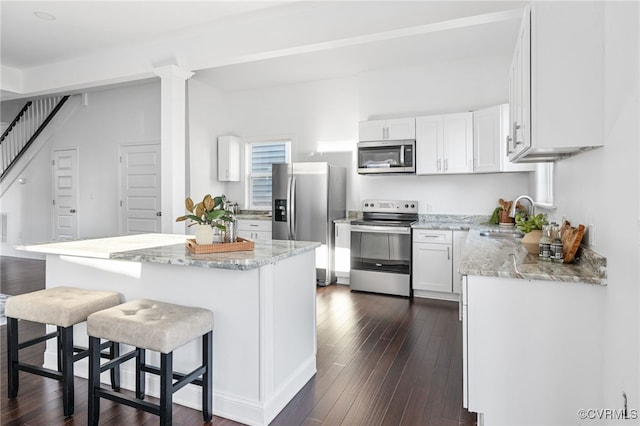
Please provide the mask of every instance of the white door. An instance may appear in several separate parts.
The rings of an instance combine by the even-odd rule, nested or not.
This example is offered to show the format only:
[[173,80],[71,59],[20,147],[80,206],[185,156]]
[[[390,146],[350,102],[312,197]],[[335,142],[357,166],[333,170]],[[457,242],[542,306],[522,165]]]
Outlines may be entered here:
[[77,149],[65,149],[63,150],[54,150],[52,164],[53,170],[54,200],[54,239],[65,241],[78,239],[78,213],[77,209],[78,193],[78,178]]
[[160,144],[146,144],[144,145],[128,145],[120,147],[120,209],[121,213],[120,224],[121,235],[161,232],[161,211],[160,160]]

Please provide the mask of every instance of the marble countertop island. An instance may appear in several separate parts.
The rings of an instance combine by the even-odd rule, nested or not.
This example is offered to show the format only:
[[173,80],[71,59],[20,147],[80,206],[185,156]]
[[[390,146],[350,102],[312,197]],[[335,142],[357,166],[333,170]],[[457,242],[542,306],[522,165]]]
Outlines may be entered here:
[[[208,309],[214,313],[214,414],[245,424],[267,425],[316,372],[316,283],[315,250],[321,244],[314,242],[257,240],[254,250],[205,254],[193,254],[184,243],[194,236],[159,234],[136,235],[31,245],[21,249],[46,254],[46,287],[69,286],[90,290],[111,290],[120,293],[122,302],[142,298]],[[198,360],[201,352],[197,339],[181,347],[174,363],[175,371],[190,371],[193,360]],[[201,390],[198,386],[188,385],[174,395],[174,402],[200,410]],[[44,356],[44,366],[55,369],[57,365],[57,349],[54,341],[49,341]],[[135,371],[132,366],[124,364],[122,368],[122,388],[135,389]],[[84,325],[74,326],[74,343],[86,345],[87,337]],[[147,384],[147,394],[158,397],[160,388],[158,380]],[[75,372],[77,376],[86,377],[86,360],[79,360]]]
[[255,241],[255,249],[251,251],[239,251],[205,254],[194,254],[186,248],[185,241],[194,236],[167,234],[142,234],[135,235],[50,243],[26,246],[21,248],[27,251],[43,253],[94,258],[126,260],[138,262],[239,270],[250,270],[288,258],[304,252],[313,250],[321,245],[316,242],[269,240],[261,240]]

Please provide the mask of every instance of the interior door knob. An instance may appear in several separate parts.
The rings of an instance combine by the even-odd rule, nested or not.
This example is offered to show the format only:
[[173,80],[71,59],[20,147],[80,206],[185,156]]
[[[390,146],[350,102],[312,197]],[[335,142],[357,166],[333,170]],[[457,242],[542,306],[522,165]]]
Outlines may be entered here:
[[76,209],[70,209],[70,213],[76,213]]
[[160,217],[162,214],[160,211],[158,212],[156,212],[156,216]]

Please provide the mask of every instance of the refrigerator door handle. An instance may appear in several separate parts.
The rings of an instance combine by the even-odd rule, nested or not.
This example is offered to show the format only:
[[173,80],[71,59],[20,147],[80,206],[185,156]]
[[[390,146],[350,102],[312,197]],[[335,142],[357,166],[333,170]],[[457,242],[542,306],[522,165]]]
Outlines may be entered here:
[[295,210],[296,202],[296,180],[295,176],[290,178],[289,201],[289,207],[290,211],[289,220],[289,234],[290,240],[296,240],[296,208]]

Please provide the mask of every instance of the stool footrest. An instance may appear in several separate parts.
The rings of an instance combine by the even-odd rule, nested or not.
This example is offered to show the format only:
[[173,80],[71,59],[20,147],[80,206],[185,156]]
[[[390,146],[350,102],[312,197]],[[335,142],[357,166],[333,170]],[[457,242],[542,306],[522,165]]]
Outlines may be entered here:
[[[74,353],[73,363],[88,356],[90,351],[86,347],[74,346],[73,350],[75,354]],[[100,351],[105,349],[110,348],[111,342],[107,341],[100,345]],[[100,352],[101,358],[111,359],[111,354],[107,353]]]
[[[197,385],[202,386],[202,379],[198,378],[204,373],[206,367],[204,365],[190,373],[187,374],[195,377],[190,380],[184,384],[192,383]],[[159,368],[149,365],[141,365],[141,370],[148,373],[154,374],[160,376],[161,372]],[[178,380],[178,381],[186,377],[188,375],[184,374],[175,372],[172,375],[173,379]],[[179,389],[185,385],[181,385]]]
[[62,373],[54,370],[42,367],[38,367],[33,365],[28,364],[18,363],[17,366],[19,370],[27,372],[33,374],[53,379],[61,381],[64,379]]
[[[104,372],[111,369],[116,366],[128,361],[136,357],[137,353],[136,349],[129,352],[121,355],[105,363],[100,366],[100,373]],[[100,354],[103,355],[105,354]]]
[[95,395],[103,398],[135,408],[151,413],[155,415],[160,415],[160,405],[150,403],[146,401],[137,399],[124,394],[118,393],[108,389],[100,388],[95,388]]
[[45,341],[58,336],[58,332],[56,331],[30,340],[28,340],[18,344],[18,349],[20,350],[34,345]]

